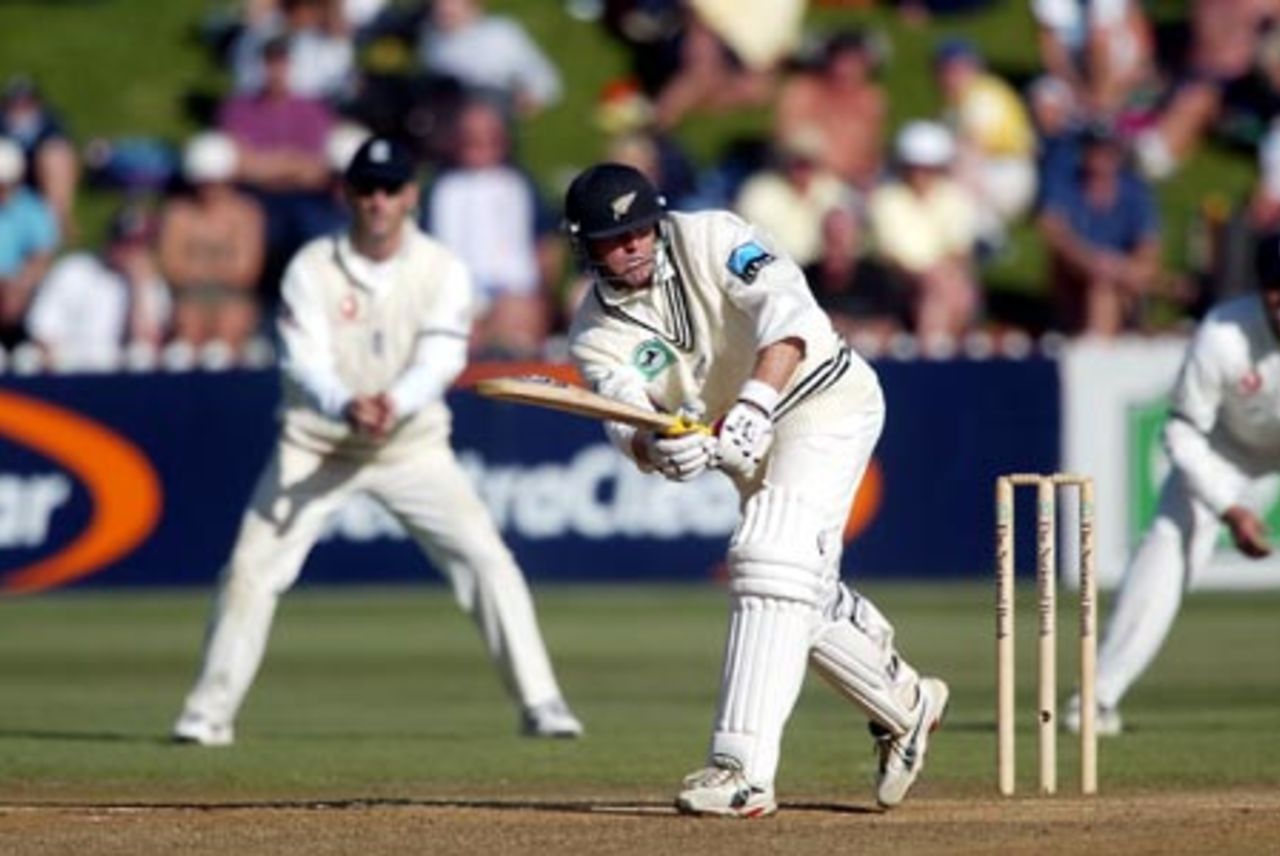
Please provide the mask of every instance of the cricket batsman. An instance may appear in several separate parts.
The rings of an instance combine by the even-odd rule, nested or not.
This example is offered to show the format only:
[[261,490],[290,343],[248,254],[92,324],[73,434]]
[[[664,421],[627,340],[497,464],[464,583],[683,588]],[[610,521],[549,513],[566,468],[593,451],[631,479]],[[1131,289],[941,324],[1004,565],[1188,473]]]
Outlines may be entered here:
[[172,731],[177,741],[209,746],[231,744],[235,717],[260,664],[279,597],[292,585],[327,519],[352,493],[366,493],[392,513],[452,584],[458,603],[472,616],[520,711],[522,733],[533,736],[578,737],[583,728],[563,700],[542,639],[527,584],[449,445],[450,417],[443,394],[465,365],[474,291],[461,259],[412,224],[418,197],[411,154],[392,140],[374,137],[359,148],[345,173],[345,194],[354,218],[349,231],[313,240],[299,251],[284,273],[279,331],[283,350],[283,419],[276,449],[255,490],[221,581],[198,678]]
[[570,329],[571,355],[595,391],[634,405],[716,423],[715,432],[667,436],[609,421],[606,434],[640,468],[682,482],[714,467],[732,479],[740,492],[743,513],[729,544],[729,623],[716,717],[705,766],[686,777],[676,799],[677,809],[689,814],[755,818],[776,811],[774,787],[783,731],[800,691],[807,663],[868,714],[880,756],[875,798],[885,808],[899,804],[922,769],[930,733],[941,723],[949,694],[943,680],[921,677],[895,650],[892,626],[870,601],[840,583],[842,529],[882,428],[885,406],[876,376],[866,363],[846,347],[816,304],[797,265],[754,228],[730,212],[668,213],[651,181],[630,167],[606,162],[582,171],[566,192],[566,228],[581,266],[593,280]]
[[[1173,467],[1161,490],[1156,516],[1124,574],[1098,655],[1096,723],[1099,735],[1117,735],[1124,729],[1118,704],[1155,658],[1176,618],[1187,583],[1207,567],[1223,526],[1239,552],[1255,560],[1271,554],[1268,531],[1258,513],[1276,497],[1276,473],[1280,463],[1280,240],[1273,236],[1258,242],[1255,264],[1259,290],[1223,302],[1206,314],[1189,346],[1172,394],[1172,408],[1162,438]],[[1080,704],[1078,694],[1068,701],[1063,722],[1068,729],[1079,732]]]

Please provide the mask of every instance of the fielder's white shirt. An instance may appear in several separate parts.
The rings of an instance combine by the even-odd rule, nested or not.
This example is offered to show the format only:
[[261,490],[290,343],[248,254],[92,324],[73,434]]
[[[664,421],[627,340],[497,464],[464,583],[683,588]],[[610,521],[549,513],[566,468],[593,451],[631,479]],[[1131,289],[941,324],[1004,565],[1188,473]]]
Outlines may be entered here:
[[[442,394],[464,367],[471,319],[472,286],[464,264],[451,251],[407,222],[399,252],[381,263],[356,253],[347,235],[324,236],[305,245],[292,260],[283,279],[279,327],[283,350],[285,436],[292,441],[323,451],[370,453],[421,439],[447,439],[450,419]],[[353,433],[343,419],[343,410],[354,396],[389,392],[401,421],[390,440],[378,444]]]
[[1173,393],[1172,411],[1164,433],[1165,444],[1175,466],[1182,471],[1194,496],[1220,515],[1237,501],[1233,485],[1238,485],[1238,472],[1254,477],[1280,469],[1280,343],[1268,320],[1260,295],[1254,293],[1228,300],[1214,308],[1202,321],[1190,346]]
[[[643,289],[619,289],[596,281],[582,301],[570,333],[570,352],[587,382],[603,395],[669,413],[681,413],[710,422],[724,415],[735,402],[761,348],[791,337],[804,341],[804,357],[774,411],[780,437],[791,427],[821,419],[824,408],[879,406],[879,386],[871,367],[848,349],[814,299],[799,267],[754,227],[728,211],[668,214],[654,285]],[[629,444],[619,443],[624,453],[630,454]]]

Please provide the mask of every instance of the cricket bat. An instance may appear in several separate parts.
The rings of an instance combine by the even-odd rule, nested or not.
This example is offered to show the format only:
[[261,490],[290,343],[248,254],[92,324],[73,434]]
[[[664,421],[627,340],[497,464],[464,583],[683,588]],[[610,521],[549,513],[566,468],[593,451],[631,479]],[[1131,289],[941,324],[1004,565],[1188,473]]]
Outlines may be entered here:
[[521,377],[506,377],[486,379],[476,382],[475,389],[480,395],[490,398],[552,409],[594,419],[621,422],[635,427],[673,435],[697,432],[709,433],[710,429],[705,425],[678,415],[657,412],[612,399],[579,386],[569,384],[544,376],[533,375]]

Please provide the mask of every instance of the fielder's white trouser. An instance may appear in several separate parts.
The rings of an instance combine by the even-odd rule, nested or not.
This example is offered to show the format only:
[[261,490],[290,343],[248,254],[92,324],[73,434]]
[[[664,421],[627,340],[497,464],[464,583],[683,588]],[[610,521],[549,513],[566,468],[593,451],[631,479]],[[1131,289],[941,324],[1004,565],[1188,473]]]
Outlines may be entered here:
[[[1097,698],[1100,705],[1113,708],[1154,660],[1174,623],[1185,590],[1191,579],[1206,569],[1223,526],[1215,513],[1208,507],[1194,499],[1181,473],[1174,469],[1162,487],[1156,518],[1140,543],[1121,581],[1098,657]],[[1237,470],[1232,487],[1241,502],[1255,508],[1264,507],[1275,492],[1275,479],[1251,479]]]
[[729,548],[730,616],[719,701],[709,754],[727,756],[740,763],[749,782],[770,786],[776,774],[783,729],[801,690],[806,663],[895,734],[906,733],[912,722],[918,676],[893,650],[891,626],[870,602],[845,588],[839,581],[842,533],[857,489],[883,425],[883,408],[880,404],[814,431],[789,432],[780,426],[762,485],[745,497],[743,516]]
[[473,617],[509,691],[519,703],[530,707],[561,695],[540,633],[527,584],[448,444],[427,444],[393,460],[356,460],[322,455],[282,441],[258,482],[221,581],[206,639],[200,676],[186,700],[186,712],[219,723],[231,724],[260,664],[279,597],[294,583],[308,554],[333,511],[352,493],[366,492],[394,515],[451,583],[459,606]]

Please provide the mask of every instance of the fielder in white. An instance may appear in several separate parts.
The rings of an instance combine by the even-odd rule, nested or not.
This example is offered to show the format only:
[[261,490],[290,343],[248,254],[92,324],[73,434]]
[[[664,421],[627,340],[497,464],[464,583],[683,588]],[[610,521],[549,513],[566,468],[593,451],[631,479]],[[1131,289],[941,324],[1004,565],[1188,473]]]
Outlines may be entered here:
[[870,601],[842,585],[839,576],[843,526],[883,424],[885,403],[871,367],[846,348],[813,298],[798,267],[748,224],[729,212],[667,213],[653,185],[633,168],[606,162],[578,175],[566,195],[566,224],[580,261],[593,278],[571,330],[571,352],[586,380],[600,393],[639,406],[719,422],[716,435],[663,436],[607,422],[609,439],[641,468],[681,482],[716,467],[732,478],[741,493],[743,514],[729,547],[730,613],[718,708],[706,766],[685,778],[675,804],[683,813],[757,817],[776,811],[774,784],[783,732],[809,665],[869,715],[881,759],[875,795],[882,806],[898,805],[922,769],[929,733],[941,723],[949,689],[936,678],[920,678],[894,648],[892,626]]
[[[1261,558],[1271,552],[1266,528],[1257,511],[1275,498],[1280,451],[1280,241],[1269,239],[1259,243],[1257,265],[1260,291],[1222,302],[1203,319],[1190,345],[1173,392],[1171,413],[1162,437],[1173,468],[1162,489],[1156,517],[1136,551],[1122,581],[1099,654],[1097,679],[1098,733],[1113,736],[1123,729],[1119,705],[1125,694],[1154,660],[1176,618],[1187,583],[1208,565],[1222,526],[1226,527],[1238,551],[1251,558]],[[1069,700],[1063,723],[1074,732],[1079,730],[1079,697]]]
[[348,233],[319,238],[302,248],[289,265],[282,284],[283,424],[276,450],[255,490],[217,596],[199,676],[172,731],[176,741],[223,746],[233,741],[233,721],[260,664],[279,597],[292,585],[329,515],[353,493],[364,492],[391,511],[449,580],[461,607],[470,613],[521,712],[521,730],[531,736],[578,736],[583,728],[564,703],[542,640],[527,584],[449,445],[450,417],[442,396],[465,365],[473,289],[461,260],[411,224],[417,200],[413,159],[400,145],[375,137],[357,150],[344,178],[354,222]]

